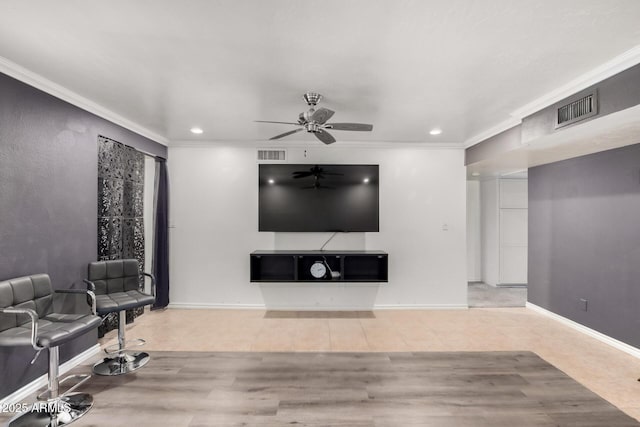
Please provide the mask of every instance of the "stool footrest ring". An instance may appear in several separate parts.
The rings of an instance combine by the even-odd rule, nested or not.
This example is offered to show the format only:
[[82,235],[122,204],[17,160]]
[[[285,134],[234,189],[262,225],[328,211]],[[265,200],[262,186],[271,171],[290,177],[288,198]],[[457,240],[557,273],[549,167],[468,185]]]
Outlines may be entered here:
[[61,380],[60,380],[58,384],[61,385],[65,382],[72,379],[78,382],[75,384],[64,393],[56,397],[51,397],[51,391],[47,389],[43,392],[37,395],[37,400],[44,401],[52,401],[66,396],[70,394],[80,386],[91,378],[91,374],[74,374],[68,376]]
[[135,340],[125,341],[124,345],[121,349],[118,343],[104,348],[104,352],[109,355],[118,355],[128,350],[131,350],[132,348],[142,346],[146,344],[146,341],[143,339],[133,339]]

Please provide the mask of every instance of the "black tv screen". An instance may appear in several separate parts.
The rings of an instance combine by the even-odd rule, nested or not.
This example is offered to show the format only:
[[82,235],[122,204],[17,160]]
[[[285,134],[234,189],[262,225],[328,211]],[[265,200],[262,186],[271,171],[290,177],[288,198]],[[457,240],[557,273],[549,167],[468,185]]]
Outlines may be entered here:
[[378,165],[284,164],[259,164],[259,231],[294,232],[329,232],[333,231],[352,232],[379,232],[379,183]]

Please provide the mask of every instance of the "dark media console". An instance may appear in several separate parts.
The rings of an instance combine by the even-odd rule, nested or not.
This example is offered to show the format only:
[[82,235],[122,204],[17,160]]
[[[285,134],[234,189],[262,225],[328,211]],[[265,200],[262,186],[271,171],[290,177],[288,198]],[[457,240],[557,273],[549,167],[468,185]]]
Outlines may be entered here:
[[250,282],[388,282],[388,253],[381,251],[335,251],[331,250],[323,251],[302,250],[294,251],[269,251],[260,250],[250,253]]

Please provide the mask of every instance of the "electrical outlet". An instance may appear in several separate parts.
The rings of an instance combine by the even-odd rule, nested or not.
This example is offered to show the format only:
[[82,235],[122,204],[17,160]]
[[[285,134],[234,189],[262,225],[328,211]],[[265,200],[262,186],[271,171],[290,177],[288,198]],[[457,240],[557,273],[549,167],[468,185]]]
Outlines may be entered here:
[[588,300],[586,299],[581,298],[580,301],[580,307],[582,311],[588,311]]

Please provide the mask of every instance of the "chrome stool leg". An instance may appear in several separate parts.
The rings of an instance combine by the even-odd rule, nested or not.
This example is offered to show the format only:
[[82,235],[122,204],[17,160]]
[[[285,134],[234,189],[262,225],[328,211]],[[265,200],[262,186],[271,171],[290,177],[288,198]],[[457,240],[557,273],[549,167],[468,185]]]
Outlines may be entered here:
[[[93,397],[86,393],[72,393],[75,389],[89,379],[90,375],[72,375],[60,381],[59,376],[59,347],[48,348],[49,356],[48,389],[37,397],[39,402],[35,403],[28,412],[19,413],[8,423],[8,427],[58,427],[70,424],[88,412],[93,405]],[[59,396],[59,385],[70,378],[79,379],[80,381],[63,394]]]
[[[118,342],[117,349],[113,350],[109,347],[104,350],[110,357],[105,357],[102,361],[95,364],[93,370],[94,374],[111,376],[120,375],[135,371],[147,364],[150,358],[149,354],[145,352],[128,352],[127,344],[125,337],[126,311],[123,310],[118,313]],[[137,346],[144,345],[145,341],[141,339],[132,341],[132,346]]]

